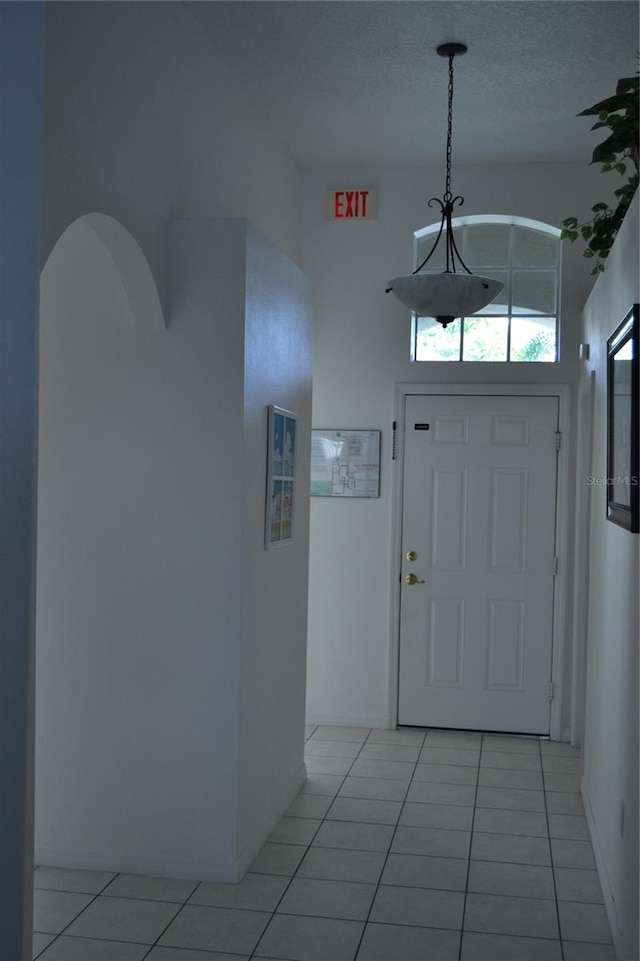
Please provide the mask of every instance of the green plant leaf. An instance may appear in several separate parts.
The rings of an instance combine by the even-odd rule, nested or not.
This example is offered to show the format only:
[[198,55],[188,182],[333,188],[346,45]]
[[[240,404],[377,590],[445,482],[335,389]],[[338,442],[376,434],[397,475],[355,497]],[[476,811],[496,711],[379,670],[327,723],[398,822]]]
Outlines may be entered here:
[[[617,202],[613,207],[600,201],[592,206],[592,219],[579,224],[577,218],[567,218],[563,223],[562,239],[573,241],[580,236],[587,243],[582,256],[596,261],[591,274],[598,274],[605,270],[605,261],[638,186],[639,124],[639,76],[620,78],[617,82],[615,95],[605,98],[577,115],[598,118],[590,129],[595,130],[607,128],[610,132],[606,139],[593,150],[591,164],[601,164],[601,172],[615,171],[627,181],[613,192]],[[635,166],[635,172],[629,177],[628,170],[628,160]]]
[[627,144],[622,144],[614,133],[602,143],[595,148],[592,154],[592,163],[613,163],[617,159],[616,154],[626,148]]
[[616,95],[620,96],[628,92],[634,92],[638,93],[640,82],[638,75],[625,78],[620,78],[617,83],[616,90]]
[[[630,101],[633,97],[633,87],[621,93],[617,93],[580,112],[577,116],[590,116],[604,114],[609,114],[621,110],[626,109]],[[636,82],[636,96],[637,94],[637,80]]]

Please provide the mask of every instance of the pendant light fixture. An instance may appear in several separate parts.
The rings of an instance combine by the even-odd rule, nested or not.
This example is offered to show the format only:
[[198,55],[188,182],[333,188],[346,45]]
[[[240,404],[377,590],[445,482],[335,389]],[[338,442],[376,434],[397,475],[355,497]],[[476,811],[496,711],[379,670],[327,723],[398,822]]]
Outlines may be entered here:
[[[387,283],[386,292],[392,292],[400,302],[420,316],[434,317],[444,328],[457,317],[470,315],[481,309],[493,300],[505,285],[495,280],[472,274],[462,259],[456,245],[452,229],[452,213],[455,206],[463,205],[463,197],[451,194],[451,160],[453,85],[453,61],[455,56],[467,53],[467,46],[460,43],[447,43],[437,47],[437,53],[449,60],[448,109],[448,125],[446,155],[446,181],[443,199],[433,198],[428,201],[428,207],[438,204],[441,209],[441,223],[436,240],[427,256],[411,275],[398,277]],[[446,269],[441,273],[420,273],[434,253],[444,233]],[[458,272],[457,266],[463,268],[464,273]]]

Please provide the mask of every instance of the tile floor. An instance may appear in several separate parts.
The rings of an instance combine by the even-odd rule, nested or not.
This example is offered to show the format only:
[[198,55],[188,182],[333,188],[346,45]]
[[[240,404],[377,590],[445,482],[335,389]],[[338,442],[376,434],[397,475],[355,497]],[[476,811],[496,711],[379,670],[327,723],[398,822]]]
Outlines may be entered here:
[[35,870],[35,959],[50,961],[364,961],[616,961],[579,792],[580,755],[567,745],[529,739],[409,729],[390,731],[316,726],[307,730],[307,782],[238,886],[40,867]]

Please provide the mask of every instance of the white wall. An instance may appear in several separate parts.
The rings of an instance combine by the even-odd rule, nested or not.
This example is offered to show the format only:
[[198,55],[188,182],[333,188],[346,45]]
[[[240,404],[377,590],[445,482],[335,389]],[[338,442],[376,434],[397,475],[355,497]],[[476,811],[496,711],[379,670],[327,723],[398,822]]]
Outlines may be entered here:
[[81,221],[69,228],[49,258],[42,281],[37,638],[37,862],[233,881],[247,866],[303,780],[305,645],[309,503],[300,496],[295,544],[279,551],[264,551],[266,404],[276,401],[300,412],[299,491],[307,492],[311,377],[309,295],[301,272],[244,221],[178,221],[170,227],[171,313],[169,329],[153,334],[130,325],[113,267]]
[[31,958],[33,824],[33,597],[37,347],[40,162],[42,127],[42,88],[44,65],[44,4],[1,4],[0,9],[0,90],[2,123],[0,129],[1,176],[0,181],[0,454],[0,905],[0,943],[6,958]]
[[[296,257],[301,179],[298,169],[255,112],[240,79],[217,58],[183,3],[61,4],[48,9],[42,244],[47,304],[43,325],[43,446],[41,555],[38,848],[42,860],[126,866],[128,857],[151,872],[230,876],[238,870],[237,843],[243,844],[243,863],[279,813],[301,776],[307,576],[305,504],[300,505],[294,564],[282,553],[279,572],[264,582],[272,587],[293,574],[290,624],[277,638],[262,629],[267,596],[254,541],[247,554],[242,518],[264,510],[264,466],[245,490],[239,480],[245,459],[253,471],[262,457],[264,404],[285,402],[301,413],[302,437],[309,418],[309,322],[303,278],[274,248]],[[262,381],[248,366],[243,359],[247,254],[247,224],[228,242],[205,254],[177,229],[168,237],[169,218],[247,217],[266,239],[255,240],[275,275],[259,274],[258,289],[268,293],[269,307],[251,305],[247,358],[263,321],[271,334],[283,309],[287,341],[297,352],[271,358]],[[113,268],[79,232],[76,219],[92,211],[110,215],[126,227],[147,258],[164,302],[168,331],[145,334],[149,318],[139,317],[139,328],[129,329]],[[260,737],[283,748],[257,823],[249,827],[256,801],[239,802],[238,738],[244,737],[242,785],[255,786]],[[278,677],[287,692],[261,716],[247,709],[241,735],[240,672],[244,672],[243,705],[266,701],[257,676],[263,658],[272,692]],[[243,623],[248,634],[257,623],[260,629],[241,652]],[[78,788],[77,805],[69,806],[71,788]],[[240,832],[235,818],[239,803],[243,819]],[[168,241],[176,273],[169,270]],[[60,542],[68,553],[58,561]],[[151,798],[152,814],[142,819]]]
[[[243,597],[251,600],[242,607],[241,709],[238,838],[239,859],[244,866],[257,838],[264,839],[304,778],[302,760],[304,735],[309,532],[309,479],[312,365],[311,361],[312,329],[309,285],[304,275],[254,230],[248,229],[244,415]],[[293,544],[265,551],[264,547],[265,475],[267,404],[274,404],[297,413],[296,488]]]
[[234,74],[221,62],[184,5],[177,2],[120,3],[79,3],[62,1],[48,6],[42,238],[43,264],[62,231],[76,218],[93,210],[113,215],[134,235],[149,261],[163,298],[166,292],[166,227],[168,218],[246,217],[286,255],[296,258],[300,177],[294,162],[275,141]]
[[[123,307],[117,278],[81,223],[71,227],[53,251],[42,277],[37,616],[37,755],[36,856],[39,862],[190,875],[211,873],[216,859],[230,871],[229,822],[235,827],[241,549],[235,533],[242,522],[242,494],[219,469],[221,439],[229,462],[239,465],[242,446],[242,330],[244,255],[239,241],[216,260],[217,276],[195,246],[175,247],[175,303],[169,331],[151,335],[131,327]],[[208,306],[214,284],[216,311]]]
[[[638,632],[638,534],[632,534],[606,520],[605,486],[591,487],[590,528],[589,617],[587,656],[587,684],[583,795],[619,961],[634,961],[638,956],[638,747]],[[590,344],[591,359],[587,367],[595,372],[595,406],[592,472],[595,477],[606,477],[606,341],[633,303],[640,301],[638,277],[638,199],[637,195],[613,247],[605,274],[600,277],[586,305],[584,317],[584,340]],[[624,835],[621,834],[621,804],[625,804]]]
[[[442,192],[443,169],[329,168],[312,169],[305,177],[300,261],[315,291],[314,384],[313,424],[318,427],[382,428],[383,459],[380,500],[312,499],[308,671],[308,716],[315,721],[385,726],[396,721],[390,716],[389,665],[391,578],[392,490],[391,433],[394,383],[576,383],[580,312],[592,283],[589,265],[577,247],[564,246],[560,361],[558,365],[412,364],[409,359],[409,313],[383,289],[389,278],[412,270],[413,232],[435,219],[425,202]],[[601,181],[587,165],[536,164],[462,167],[455,170],[455,191],[465,197],[464,214],[494,213],[527,217],[557,225],[566,215],[586,216],[592,203],[603,195]],[[326,191],[342,187],[367,187],[378,191],[378,219],[367,221],[331,221],[326,218]],[[567,644],[564,687],[568,690],[571,647]],[[569,726],[569,695],[564,698],[563,729]],[[570,549],[564,561],[569,583],[572,559]]]

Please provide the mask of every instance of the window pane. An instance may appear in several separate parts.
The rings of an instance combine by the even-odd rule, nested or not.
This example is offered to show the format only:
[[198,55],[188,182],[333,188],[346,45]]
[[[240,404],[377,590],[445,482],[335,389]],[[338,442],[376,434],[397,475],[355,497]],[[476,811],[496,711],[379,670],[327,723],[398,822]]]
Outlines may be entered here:
[[490,304],[476,312],[474,316],[481,315],[506,315],[508,312],[509,302],[509,272],[497,270],[482,270],[481,275],[498,281],[504,284],[503,289]]
[[497,224],[480,224],[478,225],[469,225],[467,229],[465,250],[460,252],[471,271],[480,272],[479,267],[504,267],[509,265],[509,246],[510,226]]
[[475,315],[464,320],[463,361],[507,361],[507,343],[508,321],[507,317],[497,317],[493,316],[481,317]]
[[[446,268],[446,251],[445,246],[446,230],[444,228],[437,247],[427,264],[427,270],[434,269],[442,271]],[[433,245],[438,235],[437,230],[435,232],[423,238],[418,242],[417,259],[416,266],[421,263],[427,256]],[[461,250],[462,236],[462,228],[457,228],[453,230],[453,236],[459,250]]]
[[540,318],[512,318],[511,327],[511,343],[510,360],[520,362],[556,362],[556,317]]
[[543,266],[557,266],[560,243],[559,239],[555,236],[538,231],[516,226],[514,230],[514,266],[526,266],[530,267]]
[[418,317],[416,321],[416,361],[445,361],[449,360],[460,361],[460,319],[456,320],[444,328],[432,318],[424,318]]
[[513,271],[513,314],[538,312],[544,314],[555,314],[556,310],[557,280],[557,271]]
[[[505,362],[557,362],[560,243],[558,236],[544,230],[510,223],[508,218],[491,217],[488,224],[472,218],[454,229],[454,236],[464,262],[474,274],[497,280],[504,286],[494,301],[467,318],[455,322],[445,330],[431,318],[414,318],[413,359],[433,361],[446,360]],[[416,245],[417,263],[421,263],[428,254],[431,258],[423,271],[427,273],[441,273],[446,265],[444,238],[447,233],[442,234],[436,251],[431,251],[439,231],[432,232],[418,240]]]

